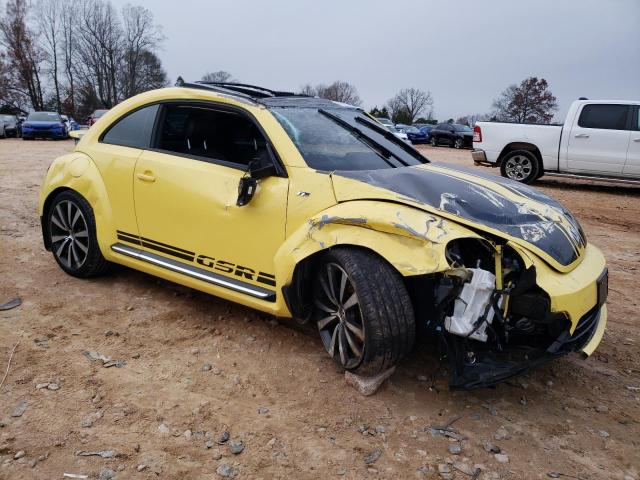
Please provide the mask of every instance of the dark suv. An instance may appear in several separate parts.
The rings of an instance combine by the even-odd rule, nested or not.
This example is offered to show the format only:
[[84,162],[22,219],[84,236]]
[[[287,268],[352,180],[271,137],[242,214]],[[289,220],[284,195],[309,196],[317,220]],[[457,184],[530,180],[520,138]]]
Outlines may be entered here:
[[441,123],[431,130],[430,135],[431,141],[431,145],[435,147],[441,144],[445,144],[455,148],[472,148],[473,144],[473,131],[469,126],[460,124]]

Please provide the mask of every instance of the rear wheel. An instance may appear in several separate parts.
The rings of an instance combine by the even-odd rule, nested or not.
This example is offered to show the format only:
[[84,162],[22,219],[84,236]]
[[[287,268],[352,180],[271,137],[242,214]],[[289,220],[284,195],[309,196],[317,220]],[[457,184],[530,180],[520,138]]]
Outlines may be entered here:
[[324,347],[334,361],[344,368],[360,375],[373,375],[389,369],[411,350],[415,336],[415,319],[410,299],[399,273],[382,259],[370,252],[352,248],[337,248],[328,252],[319,263],[315,274],[313,319],[317,325]]
[[502,176],[514,180],[527,184],[532,182],[537,178],[540,171],[540,164],[537,158],[532,152],[524,150],[515,150],[507,154],[503,159],[500,166]]
[[82,196],[73,191],[65,191],[58,194],[53,200],[48,210],[46,220],[51,250],[56,261],[65,272],[73,276],[84,278],[100,275],[106,271],[109,265],[100,251],[96,235],[95,220],[91,206]]

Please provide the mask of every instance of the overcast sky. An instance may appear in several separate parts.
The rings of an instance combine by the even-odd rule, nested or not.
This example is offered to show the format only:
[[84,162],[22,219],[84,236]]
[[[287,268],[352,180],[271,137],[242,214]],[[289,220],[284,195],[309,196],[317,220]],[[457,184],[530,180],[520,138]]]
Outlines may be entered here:
[[563,118],[571,101],[581,96],[591,98],[640,99],[640,0],[538,0],[534,1],[494,0],[314,0],[225,0],[188,0],[172,1],[142,0],[113,0],[116,6],[131,3],[144,5],[154,13],[166,36],[161,57],[172,83],[179,74],[187,80],[197,80],[207,71],[226,70],[243,82],[284,90],[296,90],[306,83],[329,83],[337,79],[353,83],[357,88],[366,108],[383,104],[401,88],[414,87],[430,91],[434,99],[434,116],[441,120],[466,114],[489,112],[492,101],[505,87],[532,75],[546,78],[561,107],[556,118]]

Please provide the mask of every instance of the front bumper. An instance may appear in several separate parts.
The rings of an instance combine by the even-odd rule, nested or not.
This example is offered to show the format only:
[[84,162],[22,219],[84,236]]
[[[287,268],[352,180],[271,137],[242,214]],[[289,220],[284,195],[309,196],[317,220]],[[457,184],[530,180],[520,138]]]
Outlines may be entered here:
[[61,139],[65,139],[65,134],[63,130],[32,130],[24,131],[23,129],[22,136],[26,138],[44,138]]
[[596,307],[582,317],[574,331],[566,330],[559,335],[547,349],[538,349],[530,347],[519,346],[500,352],[486,352],[472,363],[468,363],[454,367],[450,382],[450,388],[464,390],[487,387],[501,383],[513,377],[524,374],[533,369],[569,353],[579,352],[586,358],[593,353],[602,340],[607,320],[607,312],[606,303]]

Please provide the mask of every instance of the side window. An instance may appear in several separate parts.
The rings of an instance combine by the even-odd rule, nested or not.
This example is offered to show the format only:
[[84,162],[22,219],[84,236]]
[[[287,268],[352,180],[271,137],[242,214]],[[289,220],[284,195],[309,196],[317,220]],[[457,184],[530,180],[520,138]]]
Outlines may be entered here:
[[635,109],[635,125],[634,129],[638,131],[640,131],[640,106],[636,106]]
[[245,167],[254,159],[262,165],[270,164],[270,156],[265,139],[254,123],[240,113],[207,107],[184,105],[166,105],[164,117],[157,140],[157,147],[161,150],[198,157],[207,160],[223,162]]
[[124,146],[143,149],[149,147],[151,138],[151,133],[159,105],[152,105],[137,110],[121,118],[111,125],[102,138],[102,143]]
[[630,106],[617,104],[592,104],[590,105],[585,105],[582,110],[578,122],[578,126],[585,128],[621,130],[627,130],[627,119]]

